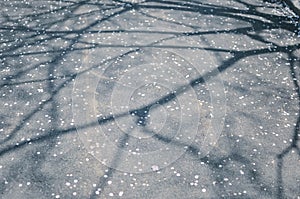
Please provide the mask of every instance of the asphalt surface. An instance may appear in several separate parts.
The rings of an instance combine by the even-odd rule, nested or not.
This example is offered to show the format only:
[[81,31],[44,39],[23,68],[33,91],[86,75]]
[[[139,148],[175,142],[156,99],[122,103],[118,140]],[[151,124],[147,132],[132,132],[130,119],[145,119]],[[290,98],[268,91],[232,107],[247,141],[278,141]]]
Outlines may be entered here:
[[91,198],[193,199],[204,198],[260,198],[265,199],[300,198],[300,154],[299,137],[300,115],[300,43],[297,24],[299,18],[281,4],[257,0],[230,0],[226,1],[212,0],[167,1],[155,0],[109,0],[47,1],[43,0],[15,1],[0,1],[0,76],[0,198],[6,199]]

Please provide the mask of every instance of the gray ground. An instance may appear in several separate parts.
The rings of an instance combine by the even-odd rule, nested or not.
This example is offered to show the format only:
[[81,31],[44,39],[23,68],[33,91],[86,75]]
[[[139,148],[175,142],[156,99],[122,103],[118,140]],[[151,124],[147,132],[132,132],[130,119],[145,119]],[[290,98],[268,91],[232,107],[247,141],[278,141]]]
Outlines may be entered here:
[[0,53],[1,67],[0,98],[0,198],[6,199],[11,198],[148,198],[162,199],[185,198],[300,198],[300,166],[299,129],[300,124],[299,107],[300,103],[299,70],[300,42],[295,24],[299,20],[289,9],[283,9],[282,5],[259,0],[191,0],[187,1],[171,0],[110,0],[47,1],[43,0],[2,0],[0,4]]

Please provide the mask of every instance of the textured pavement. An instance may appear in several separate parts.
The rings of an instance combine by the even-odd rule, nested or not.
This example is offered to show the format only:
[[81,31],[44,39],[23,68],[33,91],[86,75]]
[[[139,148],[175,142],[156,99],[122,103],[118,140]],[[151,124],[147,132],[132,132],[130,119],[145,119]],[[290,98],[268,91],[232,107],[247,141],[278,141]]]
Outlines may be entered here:
[[300,150],[299,146],[300,106],[300,41],[296,22],[298,18],[280,4],[257,0],[191,0],[187,1],[171,0],[106,0],[50,1],[42,0],[14,1],[0,1],[0,76],[0,199],[55,198],[140,198],[144,199],[253,198],[271,199],[300,198]]

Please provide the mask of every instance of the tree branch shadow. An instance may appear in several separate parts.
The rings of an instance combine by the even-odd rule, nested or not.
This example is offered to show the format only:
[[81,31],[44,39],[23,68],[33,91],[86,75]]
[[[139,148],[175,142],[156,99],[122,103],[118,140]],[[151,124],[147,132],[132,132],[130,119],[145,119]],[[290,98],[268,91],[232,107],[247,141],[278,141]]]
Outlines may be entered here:
[[[159,99],[154,100],[145,106],[135,109],[125,113],[120,113],[116,115],[108,115],[98,119],[98,122],[85,125],[81,127],[72,127],[65,129],[58,129],[54,124],[47,133],[18,143],[18,145],[13,144],[9,144],[0,150],[0,157],[37,143],[51,142],[56,136],[76,132],[76,130],[104,124],[118,119],[124,117],[135,117],[137,126],[142,127],[146,133],[151,134],[160,142],[171,143],[179,147],[187,146],[187,150],[196,158],[201,151],[195,145],[187,145],[178,141],[171,140],[148,129],[147,124],[149,110],[155,105],[164,105],[169,103],[188,90],[206,82],[227,70],[242,59],[252,56],[280,52],[288,54],[291,60],[290,71],[291,77],[297,94],[300,108],[300,89],[295,69],[297,57],[292,54],[300,47],[299,43],[291,45],[280,46],[272,43],[273,46],[259,49],[242,50],[238,50],[215,48],[202,48],[195,46],[173,46],[163,45],[157,46],[156,44],[179,37],[188,37],[208,35],[227,34],[245,35],[254,40],[265,44],[270,43],[260,36],[259,32],[270,28],[277,29],[283,29],[291,32],[295,32],[295,27],[287,22],[285,17],[259,12],[256,6],[243,1],[237,0],[235,1],[245,5],[249,10],[242,10],[214,5],[209,5],[201,3],[197,1],[184,1],[186,2],[151,0],[140,3],[130,3],[118,0],[109,5],[103,4],[99,2],[95,3],[88,0],[84,1],[76,2],[69,1],[72,5],[62,6],[52,11],[41,12],[37,14],[28,14],[23,17],[36,18],[55,12],[60,12],[67,8],[73,11],[84,5],[91,5],[100,8],[95,12],[103,10],[117,10],[99,20],[94,21],[79,30],[59,31],[27,27],[21,24],[11,26],[3,25],[0,29],[6,34],[13,30],[19,33],[34,33],[30,36],[24,35],[23,41],[2,50],[0,54],[0,60],[12,59],[22,56],[28,56],[46,54],[53,54],[51,61],[48,60],[26,68],[6,77],[5,81],[1,84],[0,89],[4,88],[32,83],[36,83],[47,82],[48,89],[47,92],[52,96],[23,117],[21,122],[13,129],[9,136],[0,142],[0,145],[4,145],[17,136],[27,122],[48,104],[51,104],[51,114],[55,124],[55,120],[57,113],[57,103],[56,98],[61,92],[65,85],[71,82],[79,75],[85,73],[97,67],[93,66],[83,71],[62,76],[49,77],[49,75],[55,73],[55,68],[58,62],[62,60],[69,54],[75,51],[80,51],[107,47],[114,48],[124,48],[130,50],[118,56],[108,59],[101,63],[102,64],[111,62],[119,58],[126,56],[143,48],[153,48],[158,47],[163,49],[196,48],[203,49],[212,52],[230,52],[234,56],[225,60],[216,68],[203,75],[192,80],[186,85],[182,85],[172,92]],[[227,17],[251,24],[247,27],[218,30],[201,31],[197,30],[200,27],[187,24],[184,25],[195,30],[188,32],[180,32],[172,31],[168,32],[160,31],[139,31],[122,29],[116,30],[106,30],[101,32],[104,34],[111,34],[115,33],[134,34],[142,33],[149,34],[171,35],[155,42],[149,43],[149,45],[130,45],[126,46],[122,45],[97,44],[91,43],[81,40],[84,35],[95,34],[101,31],[91,29],[102,23],[113,19],[114,17],[122,15],[132,10],[136,10],[146,17],[177,25],[182,25],[181,23],[168,20],[143,12],[148,9],[161,11],[168,10],[179,12],[189,12],[198,13],[204,15],[213,15],[221,17]],[[284,198],[284,184],[282,174],[284,159],[285,156],[295,149],[300,157],[300,150],[298,145],[299,137],[300,116],[298,116],[292,139],[292,143],[279,154],[277,156],[277,198]],[[46,41],[52,41],[61,37],[65,38],[71,43],[63,49],[56,49],[44,51],[30,52],[16,52],[26,44],[33,45]],[[244,164],[250,164],[250,161],[241,154],[233,152],[228,156],[224,157],[212,158],[208,156],[202,158],[198,161],[204,162],[213,170],[219,173],[230,172],[225,170],[221,171],[218,166],[225,160],[232,160],[240,162]],[[39,67],[42,64],[49,64],[49,69],[47,78],[21,81],[14,81],[25,74]],[[104,190],[108,180],[114,175],[115,169],[110,168],[106,174],[108,177],[101,176],[99,180],[99,186],[91,191],[90,199],[99,196],[95,193],[99,190]],[[247,171],[249,180],[255,178],[254,184],[258,185],[263,183],[262,176],[249,170]],[[72,18],[93,14],[89,12],[84,14],[71,15],[48,24],[49,28],[54,24],[59,24]],[[122,155],[119,150],[113,158],[113,165],[118,165]],[[124,143],[130,139],[130,133],[125,134],[119,147],[121,150],[125,147]],[[64,82],[58,86],[54,85],[53,81],[58,79],[64,79]],[[91,46],[84,48],[73,47],[79,43]],[[5,19],[9,22],[15,22],[8,15]],[[14,44],[15,40],[9,40],[2,43],[10,43]],[[258,17],[268,20],[268,22],[254,17]],[[49,151],[53,146],[53,142],[49,147]],[[76,34],[68,39],[67,36]],[[42,36],[46,37],[42,39],[37,37]],[[249,32],[254,30],[254,34]],[[268,195],[272,196],[271,191]],[[103,8],[104,5],[109,7]],[[265,185],[262,187],[269,187]]]

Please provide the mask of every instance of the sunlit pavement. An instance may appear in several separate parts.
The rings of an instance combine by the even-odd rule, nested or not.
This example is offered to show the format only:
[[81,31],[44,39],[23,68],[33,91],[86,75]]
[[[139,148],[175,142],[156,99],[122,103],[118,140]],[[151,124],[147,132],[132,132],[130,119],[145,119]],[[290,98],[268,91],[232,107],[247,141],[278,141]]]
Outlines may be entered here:
[[15,1],[0,1],[1,16],[0,21],[1,98],[0,127],[0,198],[7,199],[18,198],[143,198],[147,199],[200,198],[300,198],[300,188],[299,107],[300,103],[299,70],[300,40],[298,36],[297,17],[292,11],[278,3],[270,3],[257,0],[230,0],[226,1],[210,0],[171,1],[153,0],[113,0],[47,1],[43,0]]

